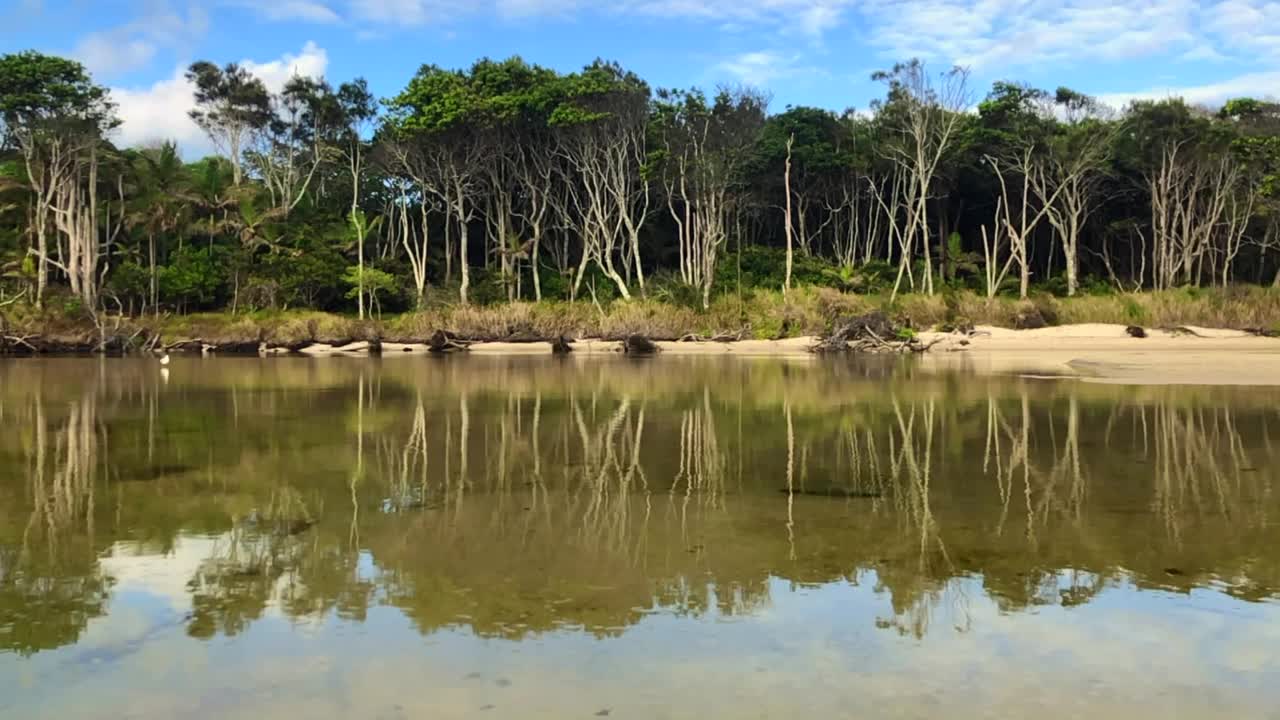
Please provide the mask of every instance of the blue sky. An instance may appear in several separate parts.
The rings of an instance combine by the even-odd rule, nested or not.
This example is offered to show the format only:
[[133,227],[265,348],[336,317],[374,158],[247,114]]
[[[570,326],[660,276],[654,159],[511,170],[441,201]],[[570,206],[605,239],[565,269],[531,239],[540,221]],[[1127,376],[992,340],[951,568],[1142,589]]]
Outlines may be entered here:
[[246,62],[271,85],[281,85],[290,74],[323,74],[335,82],[364,75],[379,96],[393,95],[423,62],[462,67],[481,56],[504,57],[513,54],[562,70],[573,70],[599,56],[618,61],[658,86],[711,86],[726,82],[758,85],[772,91],[775,110],[791,104],[865,108],[882,90],[868,79],[871,71],[916,55],[940,69],[955,62],[971,68],[975,98],[995,80],[1012,78],[1048,88],[1066,85],[1120,104],[1133,97],[1179,94],[1207,104],[1243,94],[1280,96],[1280,1],[1258,0],[739,0],[107,0],[0,0],[0,53],[29,48],[77,57],[114,92],[124,120],[121,139],[129,144],[174,137],[188,153],[201,151],[203,141],[184,115],[192,100],[180,70],[196,59]]

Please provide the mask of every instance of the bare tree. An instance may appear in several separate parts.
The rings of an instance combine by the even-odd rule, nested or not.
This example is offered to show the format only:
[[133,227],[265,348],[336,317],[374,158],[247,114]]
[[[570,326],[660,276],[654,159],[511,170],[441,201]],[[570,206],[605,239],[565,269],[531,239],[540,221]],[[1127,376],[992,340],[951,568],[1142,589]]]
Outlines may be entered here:
[[467,304],[470,284],[469,241],[469,227],[477,215],[476,198],[482,184],[482,164],[484,149],[471,132],[459,131],[439,133],[405,133],[394,141],[387,144],[387,149],[398,165],[422,190],[439,198],[445,209],[446,223],[451,218],[457,224],[460,274],[459,299],[462,304]]
[[784,175],[785,207],[785,223],[784,227],[786,247],[786,266],[784,284],[784,295],[790,293],[793,267],[793,252],[794,236],[791,182],[792,152],[794,143],[794,134],[788,137],[786,145],[786,155]]
[[732,223],[741,201],[741,172],[756,137],[764,125],[767,99],[755,91],[721,89],[709,106],[701,92],[667,92],[654,125],[662,143],[662,176],[668,210],[676,226],[679,269],[682,281],[701,290],[703,308],[709,308],[719,250],[726,244]]
[[[997,218],[996,234],[1004,233],[1007,239],[1011,259],[1019,268],[1019,295],[1023,300],[1028,296],[1030,276],[1029,240],[1041,222],[1049,213],[1065,185],[1051,186],[1046,168],[1048,163],[1044,154],[1031,144],[1027,144],[1011,157],[984,156],[985,161],[991,166],[997,177],[1001,192],[998,210],[1004,210]],[[1011,197],[1009,178],[1012,174],[1020,184]],[[998,253],[993,252],[988,255],[988,277],[993,260],[998,264]],[[996,287],[988,286],[988,296],[994,295]],[[993,248],[998,248],[1000,243],[993,241]]]
[[576,225],[583,243],[581,259],[574,280],[575,297],[582,283],[588,263],[594,263],[613,282],[623,299],[631,299],[627,278],[634,272],[639,289],[644,290],[644,277],[640,249],[640,232],[648,217],[650,202],[649,184],[641,172],[646,155],[645,132],[647,119],[644,106],[630,108],[623,104],[606,117],[562,132],[558,153],[568,166],[570,176],[568,185],[577,216]]
[[1192,284],[1199,281],[1204,270],[1204,262],[1215,253],[1225,254],[1223,282],[1229,277],[1230,264],[1239,251],[1252,209],[1254,192],[1240,166],[1230,155],[1192,146],[1187,140],[1168,141],[1162,148],[1159,164],[1147,177],[1152,209],[1151,229],[1152,237],[1153,282],[1158,289],[1168,289],[1180,283]]
[[[1063,247],[1068,296],[1076,295],[1079,285],[1079,260],[1081,235],[1097,203],[1097,189],[1104,178],[1117,126],[1105,122],[1106,111],[1090,97],[1060,87],[1055,99],[1065,118],[1066,125],[1062,134],[1051,141],[1047,154],[1045,172],[1038,176],[1045,181],[1034,186],[1037,196],[1049,209],[1047,218]],[[1049,200],[1055,192],[1057,196],[1056,203]]]
[[914,248],[918,245],[923,255],[925,292],[932,294],[934,289],[929,237],[930,229],[928,210],[930,197],[941,161],[953,144],[970,102],[966,70],[956,67],[940,75],[936,83],[919,59],[894,66],[890,71],[878,72],[872,78],[889,85],[889,99],[878,107],[878,115],[888,136],[881,146],[883,154],[904,176],[901,194],[892,199],[903,215],[902,242],[903,249],[893,293],[896,297],[910,264],[914,259]]

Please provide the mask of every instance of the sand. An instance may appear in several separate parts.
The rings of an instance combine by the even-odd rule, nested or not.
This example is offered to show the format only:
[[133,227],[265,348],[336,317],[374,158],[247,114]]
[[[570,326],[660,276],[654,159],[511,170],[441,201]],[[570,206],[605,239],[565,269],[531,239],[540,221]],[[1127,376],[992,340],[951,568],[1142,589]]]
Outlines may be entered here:
[[[1149,329],[1147,338],[1130,338],[1124,325],[1084,324],[1019,331],[993,327],[978,327],[972,336],[922,332],[920,340],[933,344],[929,352],[917,356],[922,367],[929,369],[1130,384],[1280,385],[1280,339],[1258,337],[1239,331],[1188,327],[1184,333]],[[733,342],[656,342],[663,355],[816,358],[809,350],[818,340],[812,336],[778,340],[745,340]],[[469,355],[550,355],[550,344],[493,342],[470,345]],[[585,339],[572,343],[574,357],[620,354],[620,342]],[[343,347],[315,345],[301,351],[314,357],[366,354],[369,348],[365,342]],[[417,356],[428,351],[426,345],[383,343],[383,356]]]
[[1258,337],[1240,331],[1187,327],[1194,335],[1149,329],[1147,339],[1131,338],[1122,325],[1083,324],[1023,331],[981,326],[965,347],[955,338],[929,334],[924,340],[943,339],[921,360],[926,366],[939,369],[959,369],[981,373],[1074,378],[1095,382],[1138,384],[1280,385],[1280,339]]

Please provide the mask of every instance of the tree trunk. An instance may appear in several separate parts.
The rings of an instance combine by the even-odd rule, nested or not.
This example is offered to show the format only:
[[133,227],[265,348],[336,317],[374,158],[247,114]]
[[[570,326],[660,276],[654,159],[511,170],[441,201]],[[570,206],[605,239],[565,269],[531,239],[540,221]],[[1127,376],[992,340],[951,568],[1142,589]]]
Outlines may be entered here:
[[459,226],[459,260],[460,276],[459,297],[461,305],[467,305],[469,301],[468,297],[470,282],[468,252],[469,230],[465,207],[465,200],[462,187],[456,188],[455,209]]
[[157,270],[156,246],[154,233],[149,233],[149,251],[150,273],[149,283],[150,297],[149,298],[153,313],[158,317],[158,293]]
[[790,292],[793,266],[793,238],[791,185],[790,181],[791,173],[791,157],[794,135],[788,138],[786,146],[787,152],[784,171],[785,201],[785,209],[786,263],[784,284],[783,288],[784,296]]

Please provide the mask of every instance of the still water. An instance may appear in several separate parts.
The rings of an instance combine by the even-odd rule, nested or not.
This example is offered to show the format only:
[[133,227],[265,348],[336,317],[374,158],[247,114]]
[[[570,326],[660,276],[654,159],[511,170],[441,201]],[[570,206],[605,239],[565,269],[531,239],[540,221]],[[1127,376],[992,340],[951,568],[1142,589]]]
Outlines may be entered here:
[[909,361],[474,357],[359,359],[176,359],[166,373],[154,361],[82,359],[6,360],[0,372],[0,718],[869,718],[1280,717],[1280,388],[1120,386],[926,371]]

